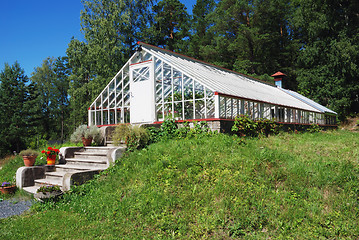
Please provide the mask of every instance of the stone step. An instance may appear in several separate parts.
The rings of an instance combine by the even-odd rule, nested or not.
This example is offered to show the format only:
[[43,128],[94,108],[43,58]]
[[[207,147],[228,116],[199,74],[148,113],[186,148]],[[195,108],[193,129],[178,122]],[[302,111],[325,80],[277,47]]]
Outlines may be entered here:
[[52,179],[48,179],[44,178],[46,179],[37,179],[33,182],[35,182],[35,186],[42,187],[40,186],[47,185],[56,185],[62,187],[62,179],[56,180]]
[[73,172],[74,170],[77,171],[96,170],[104,170],[107,168],[105,167],[95,167],[88,165],[69,164],[63,164],[65,165],[56,165],[56,168],[60,170],[60,171]]
[[[47,172],[45,173],[46,179],[55,180],[55,181],[60,180],[62,180],[65,174],[71,172],[69,171],[60,171],[59,169],[53,172]],[[71,171],[73,173],[79,172],[75,170]]]
[[68,158],[70,159],[66,159],[66,166],[67,164],[74,165],[89,166],[103,168],[107,167],[107,162],[106,160],[92,159],[82,159]]
[[101,154],[106,154],[107,156],[108,151],[113,149],[113,147],[107,147],[104,146],[100,147],[84,147],[84,151],[80,151],[83,152]]
[[[98,160],[102,160],[106,161],[107,159],[107,155],[99,155],[84,153],[75,153],[74,156],[75,159],[85,159]],[[69,159],[69,160],[73,158],[69,158],[65,160],[68,160]]]
[[25,187],[22,189],[28,193],[33,194],[35,194],[36,193],[38,188],[40,187],[37,186],[31,186],[27,187]]

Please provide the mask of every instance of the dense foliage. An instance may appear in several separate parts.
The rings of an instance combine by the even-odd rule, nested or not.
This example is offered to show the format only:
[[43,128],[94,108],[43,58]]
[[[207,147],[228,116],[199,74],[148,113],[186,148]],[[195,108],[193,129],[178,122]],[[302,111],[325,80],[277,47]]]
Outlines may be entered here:
[[20,150],[26,146],[37,147],[42,140],[64,140],[78,126],[87,122],[87,108],[128,59],[137,47],[137,41],[142,41],[181,53],[233,70],[254,76],[266,81],[272,81],[269,75],[279,71],[284,72],[287,76],[283,83],[285,88],[296,90],[308,97],[338,112],[341,120],[347,115],[359,113],[359,86],[358,82],[359,68],[359,2],[355,0],[322,1],[318,0],[274,0],[270,1],[256,0],[249,1],[239,0],[197,0],[190,15],[181,0],[142,1],[128,0],[82,0],[84,8],[81,12],[81,29],[84,34],[84,40],[72,39],[69,43],[65,57],[47,58],[40,67],[36,68],[29,81],[17,62],[12,66],[6,64],[0,75],[1,107],[0,123],[5,127],[0,132],[0,155]]

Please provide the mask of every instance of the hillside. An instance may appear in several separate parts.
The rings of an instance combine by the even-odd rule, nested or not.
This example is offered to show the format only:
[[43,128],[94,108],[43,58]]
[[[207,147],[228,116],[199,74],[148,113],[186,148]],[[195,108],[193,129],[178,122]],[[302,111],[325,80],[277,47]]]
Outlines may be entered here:
[[36,204],[31,214],[7,219],[0,219],[0,239],[172,239],[244,239],[291,238],[297,239],[338,238],[359,238],[358,196],[359,192],[359,150],[358,133],[345,131],[336,131],[312,134],[283,134],[267,138],[246,140],[246,144],[239,144],[238,138],[225,135],[170,141],[150,145],[147,149],[136,151],[121,159],[116,165],[88,184],[76,188],[60,202],[56,204]]

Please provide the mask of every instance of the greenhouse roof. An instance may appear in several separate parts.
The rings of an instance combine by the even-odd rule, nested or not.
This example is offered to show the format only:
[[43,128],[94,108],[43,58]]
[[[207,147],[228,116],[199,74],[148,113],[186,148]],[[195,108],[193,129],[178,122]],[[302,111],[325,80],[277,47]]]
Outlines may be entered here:
[[217,94],[226,95],[261,102],[299,109],[315,112],[330,113],[336,114],[336,113],[325,107],[295,92],[277,87],[273,85],[233,71],[229,70],[201,61],[167,50],[150,45],[142,42],[137,43],[141,45],[143,50],[166,62],[199,82]]

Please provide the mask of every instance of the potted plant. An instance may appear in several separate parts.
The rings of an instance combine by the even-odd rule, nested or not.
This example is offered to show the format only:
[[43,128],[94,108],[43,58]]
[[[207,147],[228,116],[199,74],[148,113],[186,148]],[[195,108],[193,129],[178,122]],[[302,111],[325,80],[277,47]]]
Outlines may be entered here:
[[26,149],[28,150],[24,150],[19,153],[19,155],[23,157],[24,163],[26,167],[28,167],[33,166],[35,162],[38,155],[38,152],[34,150],[30,149]]
[[48,147],[47,150],[42,150],[41,154],[42,153],[45,154],[45,155],[47,159],[47,165],[55,165],[57,154],[58,156],[59,150],[59,149],[54,148],[56,147]]
[[16,185],[9,182],[3,182],[1,185],[0,190],[2,193],[3,194],[12,194],[14,193],[16,189]]
[[76,143],[82,142],[84,146],[90,146],[93,140],[94,140],[97,145],[99,145],[102,141],[103,139],[100,128],[93,126],[88,127],[87,125],[80,125],[71,136],[70,139],[71,142]]
[[45,201],[51,199],[55,200],[56,199],[62,195],[63,193],[58,185],[44,185],[40,187],[34,195],[35,198],[41,201]]

